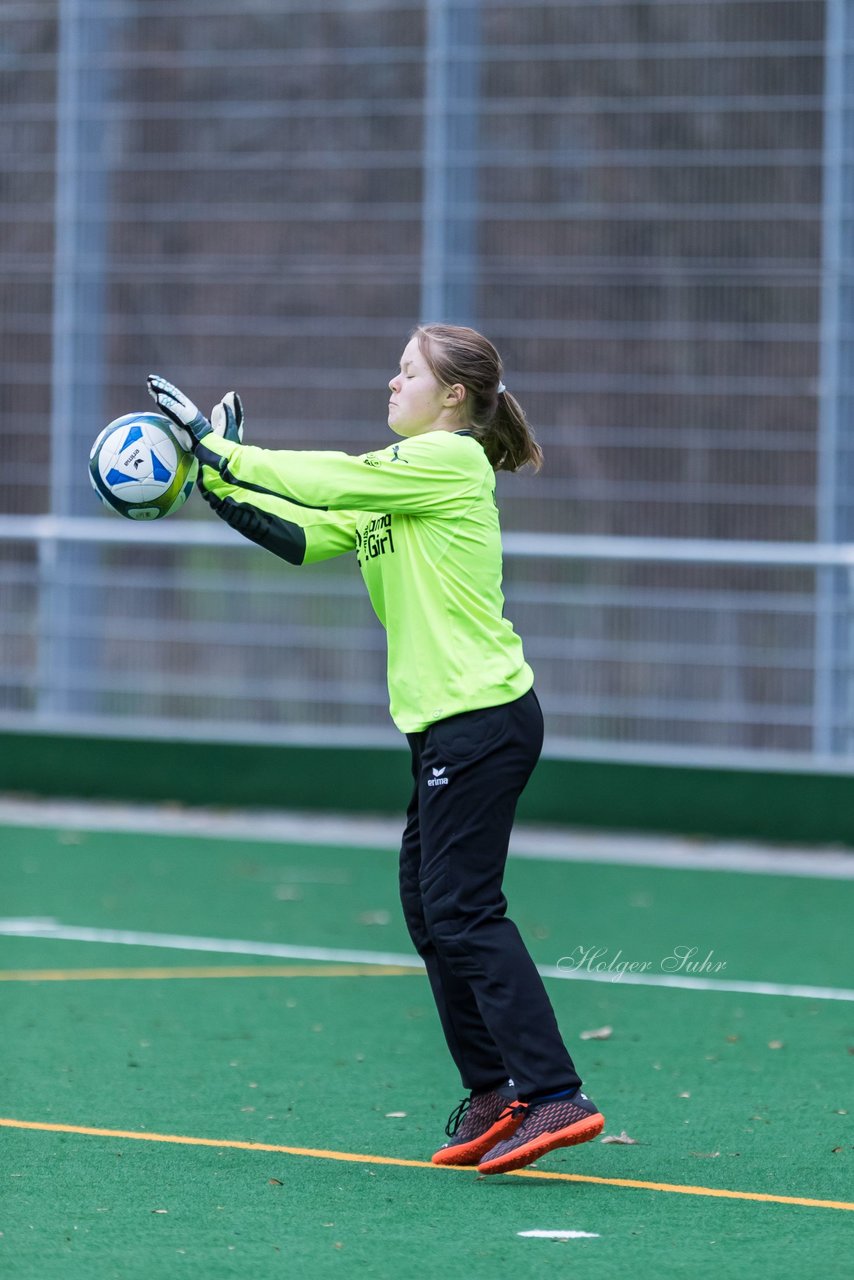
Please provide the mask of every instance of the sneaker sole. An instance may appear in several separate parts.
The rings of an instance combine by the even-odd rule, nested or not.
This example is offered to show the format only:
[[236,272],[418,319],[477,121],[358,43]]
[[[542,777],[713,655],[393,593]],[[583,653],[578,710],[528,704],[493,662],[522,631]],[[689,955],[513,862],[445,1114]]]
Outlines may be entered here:
[[478,1160],[497,1144],[513,1136],[524,1118],[523,1114],[518,1116],[510,1116],[504,1119],[500,1118],[491,1128],[470,1142],[440,1148],[432,1157],[432,1163],[439,1165],[470,1166],[477,1165]]
[[526,1166],[549,1152],[558,1148],[580,1144],[592,1140],[604,1129],[605,1117],[598,1113],[563,1129],[542,1134],[535,1139],[502,1157],[480,1162],[477,1167],[478,1173],[489,1174],[509,1172]]

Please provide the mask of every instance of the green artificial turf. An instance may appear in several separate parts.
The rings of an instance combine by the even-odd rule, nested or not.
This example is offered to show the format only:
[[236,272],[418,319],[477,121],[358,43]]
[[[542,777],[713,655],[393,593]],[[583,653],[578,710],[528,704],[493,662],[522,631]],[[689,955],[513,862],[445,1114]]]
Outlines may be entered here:
[[[854,1004],[835,1001],[549,979],[548,989],[589,1091],[607,1116],[606,1133],[634,1137],[634,1145],[590,1144],[544,1157],[537,1169],[614,1180],[605,1184],[513,1177],[478,1179],[473,1172],[3,1128],[0,1274],[20,1280],[267,1276],[479,1277],[847,1276],[851,1212],[615,1186],[622,1179],[851,1202]],[[3,982],[3,1116],[14,1120],[251,1142],[427,1162],[460,1095],[423,975],[72,981]],[[398,913],[392,852],[0,828],[3,916],[49,916],[70,924],[411,954]],[[850,985],[851,882],[517,860],[507,871],[511,909],[538,962],[551,965],[581,946],[659,967],[677,946],[693,946],[727,964],[720,976],[781,983]],[[281,965],[258,957],[0,936],[0,969]],[[521,1238],[533,1228],[596,1232],[599,1238],[558,1241]],[[581,1033],[607,1026],[609,1038],[581,1040]]]

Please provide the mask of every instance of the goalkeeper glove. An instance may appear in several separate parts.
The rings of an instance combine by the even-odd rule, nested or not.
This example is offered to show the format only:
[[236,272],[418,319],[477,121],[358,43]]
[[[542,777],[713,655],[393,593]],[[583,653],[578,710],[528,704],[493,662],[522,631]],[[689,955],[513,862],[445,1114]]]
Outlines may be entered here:
[[201,439],[213,430],[211,423],[207,420],[194,403],[175,386],[158,375],[149,375],[147,379],[147,387],[150,394],[163,414],[171,420],[176,429],[176,437],[185,450],[192,452]]
[[220,402],[212,408],[210,421],[213,432],[227,440],[238,443],[243,443],[244,415],[241,399],[238,394],[232,391],[226,394]]

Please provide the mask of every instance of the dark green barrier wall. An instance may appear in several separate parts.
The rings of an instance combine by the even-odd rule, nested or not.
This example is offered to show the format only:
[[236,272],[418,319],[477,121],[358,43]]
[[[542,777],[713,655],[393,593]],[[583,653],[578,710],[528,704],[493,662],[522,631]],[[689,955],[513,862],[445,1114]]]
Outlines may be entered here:
[[[263,807],[403,814],[410,786],[407,750],[242,745],[11,733],[0,736],[0,792],[45,796],[184,803],[230,807]],[[670,832],[709,837],[741,837],[790,842],[854,844],[854,776],[744,771],[543,759],[520,803],[519,818],[524,821],[608,829]]]

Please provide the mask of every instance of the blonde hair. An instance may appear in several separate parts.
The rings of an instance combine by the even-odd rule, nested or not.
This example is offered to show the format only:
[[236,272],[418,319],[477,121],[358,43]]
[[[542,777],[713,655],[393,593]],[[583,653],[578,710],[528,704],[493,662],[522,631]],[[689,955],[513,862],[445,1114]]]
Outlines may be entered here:
[[462,385],[467,392],[463,408],[467,414],[469,429],[482,446],[494,470],[516,471],[529,463],[538,471],[542,463],[542,451],[518,401],[506,390],[499,391],[502,381],[502,362],[494,345],[476,330],[467,327],[439,324],[427,324],[416,328],[414,332],[421,353],[437,381],[444,386]]

